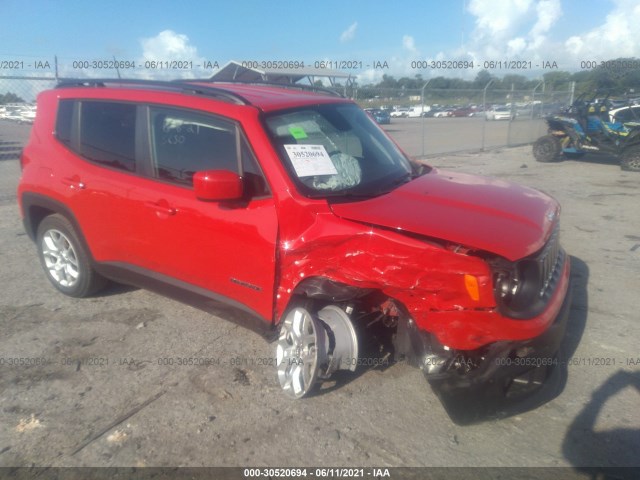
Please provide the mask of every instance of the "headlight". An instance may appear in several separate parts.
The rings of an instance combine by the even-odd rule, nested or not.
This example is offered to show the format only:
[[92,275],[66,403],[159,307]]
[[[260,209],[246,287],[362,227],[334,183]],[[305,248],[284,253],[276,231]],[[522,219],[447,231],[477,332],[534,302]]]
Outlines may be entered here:
[[511,272],[502,271],[494,274],[494,292],[498,301],[503,304],[509,305],[514,297],[517,295],[519,287],[519,279]]
[[540,285],[540,269],[535,261],[527,260],[522,260],[506,268],[494,269],[494,295],[497,303],[502,312],[506,315],[513,318],[531,318],[541,308],[539,295]]
[[561,276],[563,266],[566,260],[566,256],[559,243],[559,232],[557,224],[555,229],[541,250],[523,259],[513,262],[507,260],[501,257],[495,257],[488,259],[493,273],[494,296],[500,312],[505,316],[516,319],[528,319],[539,315],[545,308],[554,291]]

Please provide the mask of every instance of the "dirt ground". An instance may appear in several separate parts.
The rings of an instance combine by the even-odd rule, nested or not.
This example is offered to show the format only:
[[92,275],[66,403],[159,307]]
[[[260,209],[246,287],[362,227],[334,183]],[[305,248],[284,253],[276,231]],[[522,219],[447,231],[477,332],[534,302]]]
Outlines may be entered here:
[[463,427],[452,422],[419,370],[404,364],[347,375],[310,398],[294,402],[281,393],[271,362],[275,347],[253,333],[224,320],[143,290],[115,286],[95,298],[81,300],[68,298],[56,292],[42,273],[34,246],[23,231],[14,191],[20,174],[16,146],[26,140],[27,127],[2,124],[0,131],[0,428],[0,466],[504,466],[525,467],[640,466],[640,301],[640,175],[621,171],[612,159],[536,164],[528,147],[429,158],[430,163],[440,168],[494,176],[536,187],[556,197],[562,205],[561,239],[571,257],[574,294],[568,334],[562,349],[566,364],[557,370],[557,391],[540,407]]

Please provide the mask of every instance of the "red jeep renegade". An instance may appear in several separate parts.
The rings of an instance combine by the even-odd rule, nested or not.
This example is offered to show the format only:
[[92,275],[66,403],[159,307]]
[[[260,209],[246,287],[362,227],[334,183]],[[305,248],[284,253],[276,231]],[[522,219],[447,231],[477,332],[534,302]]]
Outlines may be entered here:
[[21,159],[22,173],[18,194],[26,230],[35,242],[46,276],[59,291],[75,297],[89,296],[105,285],[107,279],[144,287],[176,298],[248,326],[276,340],[277,376],[286,395],[301,397],[337,370],[354,370],[362,362],[367,331],[385,332],[395,359],[407,359],[420,367],[441,398],[507,395],[536,390],[547,378],[564,332],[569,306],[569,260],[559,243],[559,203],[539,191],[495,179],[441,171],[413,163],[354,102],[329,93],[288,86],[225,83],[112,80],[72,80],[39,95],[36,120]]

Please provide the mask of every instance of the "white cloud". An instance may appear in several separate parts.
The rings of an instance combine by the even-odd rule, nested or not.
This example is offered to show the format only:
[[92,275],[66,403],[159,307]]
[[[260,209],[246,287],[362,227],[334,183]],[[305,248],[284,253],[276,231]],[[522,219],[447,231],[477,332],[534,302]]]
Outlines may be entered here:
[[640,23],[640,4],[633,0],[614,0],[615,6],[611,12],[607,15],[603,24],[585,33],[571,37],[565,41],[564,45],[568,52],[576,61],[589,60],[606,60],[614,58],[640,56],[640,39],[637,28]]
[[358,22],[353,22],[345,31],[344,30],[340,36],[340,42],[344,43],[352,40],[355,36],[356,31],[358,26]]
[[552,28],[562,15],[561,0],[471,0],[466,10],[475,17],[475,26],[469,37],[468,48],[457,52],[457,57],[467,58],[476,61],[504,59],[529,61],[537,63],[542,60],[557,59],[563,54],[558,49],[559,45],[551,39]]
[[497,39],[506,37],[514,32],[522,21],[526,19],[531,6],[532,0],[471,0],[467,8],[470,13],[476,17],[476,27],[474,34],[476,38],[492,37]]
[[195,66],[203,63],[204,59],[198,55],[196,47],[190,44],[190,41],[187,35],[177,33],[172,30],[164,30],[155,36],[148,38],[144,38],[140,40],[143,52],[142,55],[142,63],[149,61],[161,62],[180,61],[193,63],[193,68],[187,68],[183,70],[159,69],[144,69],[142,76],[147,78],[164,76],[173,77],[199,77],[203,75],[208,75],[212,72],[197,73],[201,71]]
[[474,31],[470,34],[469,51],[457,53],[481,60],[503,58],[529,60],[533,62],[543,60],[557,60],[563,69],[572,70],[578,67],[582,60],[604,60],[621,57],[640,57],[640,38],[637,34],[637,27],[640,23],[640,2],[636,0],[612,0],[612,9],[604,18],[602,24],[590,30],[568,38],[552,28],[563,14],[561,0],[470,0],[467,11],[476,17]]
[[547,36],[552,27],[562,14],[560,0],[471,0],[468,11],[476,17],[475,28],[471,35],[475,49],[474,54],[481,57],[508,56],[518,56],[535,54],[548,43]]
[[402,39],[402,44],[404,49],[407,50],[412,53],[417,53],[417,49],[415,45],[415,41],[413,37],[408,35],[404,35]]
[[193,46],[189,45],[189,40],[187,36],[183,34],[179,34],[171,30],[164,30],[154,37],[141,39],[141,44],[143,48],[143,56],[145,60],[153,60],[157,61],[172,60],[190,60],[197,59],[197,48]]
[[382,79],[384,72],[380,70],[372,69],[373,68],[362,71],[356,77],[358,84],[363,85],[374,84],[379,83]]
[[526,48],[527,43],[526,43],[525,39],[521,37],[517,37],[507,42],[507,46],[508,48],[507,52],[510,57],[516,57],[520,55]]
[[547,33],[551,28],[555,22],[562,14],[561,4],[559,0],[542,0],[536,5],[537,21],[530,33],[533,38]]

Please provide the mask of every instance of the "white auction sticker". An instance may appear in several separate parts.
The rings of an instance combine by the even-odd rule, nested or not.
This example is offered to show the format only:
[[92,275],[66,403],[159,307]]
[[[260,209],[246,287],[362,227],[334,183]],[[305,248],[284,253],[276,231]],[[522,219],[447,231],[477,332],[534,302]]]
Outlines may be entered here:
[[320,175],[336,175],[337,171],[331,159],[323,145],[309,145],[289,144],[284,146],[295,170],[296,174],[300,177],[304,177]]

